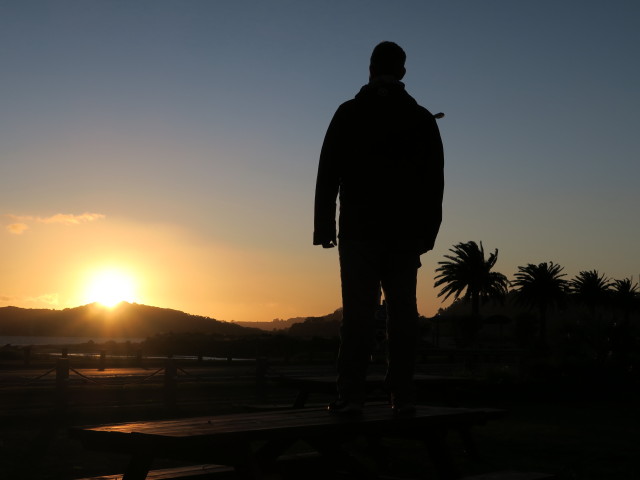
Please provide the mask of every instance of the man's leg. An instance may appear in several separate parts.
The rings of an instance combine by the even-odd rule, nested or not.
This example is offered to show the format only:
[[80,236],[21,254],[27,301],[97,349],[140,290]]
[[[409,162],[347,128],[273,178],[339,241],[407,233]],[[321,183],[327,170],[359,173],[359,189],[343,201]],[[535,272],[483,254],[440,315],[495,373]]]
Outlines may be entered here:
[[375,250],[358,242],[341,242],[339,246],[343,304],[343,316],[340,332],[341,343],[338,358],[338,372],[337,387],[340,400],[357,404],[364,404],[366,375],[375,333],[374,313],[379,301],[380,282]]
[[420,265],[419,255],[400,251],[389,252],[385,259],[382,277],[382,285],[385,295],[388,313],[387,325],[388,345],[388,365],[386,383],[392,394],[394,406],[399,412],[404,405],[413,408],[414,396],[413,376],[415,367],[415,357],[417,341],[417,323],[418,317],[416,296],[417,272]]

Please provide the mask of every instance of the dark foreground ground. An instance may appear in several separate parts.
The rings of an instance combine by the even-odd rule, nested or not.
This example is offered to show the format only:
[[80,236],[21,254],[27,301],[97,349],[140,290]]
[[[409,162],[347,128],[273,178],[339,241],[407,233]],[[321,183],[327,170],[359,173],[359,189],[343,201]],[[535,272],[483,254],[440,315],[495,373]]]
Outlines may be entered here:
[[[254,365],[198,367],[185,367],[179,383],[176,409],[169,410],[163,403],[162,376],[146,377],[157,370],[153,365],[144,369],[80,370],[87,378],[77,377],[69,386],[69,405],[63,413],[54,409],[54,380],[43,379],[26,383],[18,380],[34,378],[39,369],[14,368],[4,365],[0,370],[0,479],[65,480],[123,472],[127,457],[87,451],[67,436],[68,426],[181,416],[208,415],[243,411],[249,406],[291,403],[296,392],[268,384],[264,390],[257,388]],[[503,469],[552,472],[562,479],[601,479],[640,480],[640,393],[629,384],[617,382],[566,381],[561,382],[509,383],[479,381],[454,391],[454,400],[460,406],[482,406],[508,409],[507,416],[473,430],[481,458],[472,461],[464,452],[460,441],[454,434],[447,438],[453,454],[463,474]],[[431,478],[432,467],[420,444],[406,441],[390,441],[387,445],[394,459],[386,468],[388,474],[398,477]],[[429,391],[421,400],[425,403],[442,404],[452,401],[452,396]],[[332,372],[330,366],[297,366],[288,373],[311,373]],[[303,473],[304,478],[330,478],[320,469],[314,467]],[[355,443],[349,446],[356,455],[365,455],[366,447]],[[319,394],[311,403],[322,404],[329,399]],[[178,465],[164,460],[154,468]]]

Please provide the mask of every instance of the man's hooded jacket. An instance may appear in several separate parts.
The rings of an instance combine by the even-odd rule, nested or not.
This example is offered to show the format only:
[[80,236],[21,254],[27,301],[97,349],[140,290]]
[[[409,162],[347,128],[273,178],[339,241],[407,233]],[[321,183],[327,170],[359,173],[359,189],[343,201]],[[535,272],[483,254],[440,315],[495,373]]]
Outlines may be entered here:
[[377,79],[364,86],[355,98],[344,103],[337,110],[328,128],[321,151],[315,197],[314,244],[336,243],[336,200],[339,194],[340,207],[339,228],[339,240],[353,240],[384,247],[413,250],[420,254],[432,249],[442,220],[443,172],[443,149],[440,134],[434,117],[428,110],[421,106],[405,91],[403,82],[387,79]]

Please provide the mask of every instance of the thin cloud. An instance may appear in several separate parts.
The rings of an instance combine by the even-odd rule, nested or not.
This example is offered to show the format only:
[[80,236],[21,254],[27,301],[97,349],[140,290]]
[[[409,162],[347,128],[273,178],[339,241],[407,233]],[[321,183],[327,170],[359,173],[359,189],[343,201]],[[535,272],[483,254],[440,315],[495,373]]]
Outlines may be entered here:
[[86,212],[78,215],[72,214],[64,214],[60,213],[48,217],[30,216],[7,214],[6,216],[15,222],[6,226],[7,231],[13,234],[20,235],[29,228],[29,223],[54,224],[58,224],[68,226],[72,226],[104,219],[106,215]]
[[22,223],[12,223],[14,224],[7,225],[6,228],[9,233],[16,235],[20,235],[30,227],[26,224]]
[[47,293],[34,297],[20,297],[4,295],[0,295],[0,303],[5,304],[10,304],[14,305],[23,304],[31,304],[39,306],[42,306],[43,304],[51,306],[55,306],[59,305],[59,293]]
[[50,217],[42,218],[37,218],[36,221],[41,223],[50,224],[55,224],[57,223],[65,225],[75,225],[94,221],[99,220],[105,218],[105,215],[101,214],[93,213],[84,213],[80,215],[66,214],[57,214]]
[[31,303],[42,303],[50,305],[59,305],[59,295],[56,293],[51,293],[49,294],[44,294],[37,297],[28,298],[27,301]]

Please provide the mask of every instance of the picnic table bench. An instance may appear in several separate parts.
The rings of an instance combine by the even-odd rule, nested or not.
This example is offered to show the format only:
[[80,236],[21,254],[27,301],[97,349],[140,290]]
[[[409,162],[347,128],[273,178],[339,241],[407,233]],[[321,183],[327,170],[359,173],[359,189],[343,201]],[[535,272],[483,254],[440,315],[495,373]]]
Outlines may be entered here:
[[354,418],[346,418],[328,414],[325,409],[311,408],[283,411],[246,413],[155,421],[150,421],[70,428],[70,436],[78,440],[88,449],[129,454],[130,459],[122,480],[141,480],[146,478],[155,458],[164,458],[196,463],[210,463],[233,467],[238,478],[258,479],[298,441],[303,441],[322,457],[324,465],[330,465],[333,471],[348,471],[352,478],[379,478],[376,473],[348,453],[344,448],[345,443],[355,438],[363,437],[374,442],[384,437],[422,440],[440,477],[446,479],[456,478],[456,470],[446,446],[445,437],[448,430],[473,426],[501,416],[503,411],[495,409],[461,408],[418,406],[416,415],[408,417],[394,417],[388,405],[370,405],[365,408],[363,414]]

